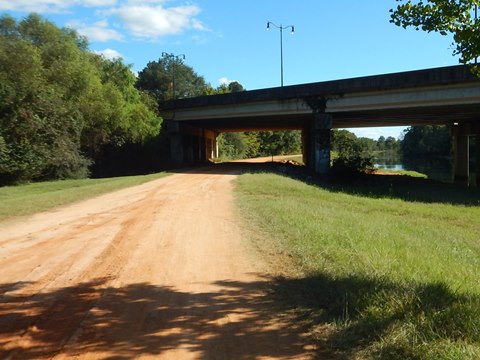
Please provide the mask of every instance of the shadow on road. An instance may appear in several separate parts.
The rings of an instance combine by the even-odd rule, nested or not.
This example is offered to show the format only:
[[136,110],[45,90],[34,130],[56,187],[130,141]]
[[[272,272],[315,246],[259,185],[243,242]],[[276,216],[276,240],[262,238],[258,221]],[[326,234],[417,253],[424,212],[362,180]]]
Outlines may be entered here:
[[0,289],[7,292],[0,295],[0,358],[28,359],[50,357],[61,352],[71,356],[87,353],[108,354],[110,359],[127,359],[142,355],[159,355],[169,350],[182,348],[202,359],[236,358],[241,359],[255,359],[265,357],[295,358],[306,353],[307,340],[298,334],[302,332],[292,324],[271,322],[273,299],[262,291],[272,283],[268,279],[250,283],[224,281],[214,284],[218,291],[206,293],[185,293],[172,288],[140,283],[118,288],[106,286],[107,278],[94,281],[60,289],[32,294],[28,292],[29,283],[19,284],[1,284]]
[[176,170],[177,173],[226,174],[259,173],[264,172],[275,173],[283,176],[287,176],[312,185],[317,186],[329,191],[349,194],[373,198],[389,198],[428,203],[442,203],[472,206],[480,206],[480,188],[474,188],[456,184],[446,183],[428,179],[409,177],[411,176],[364,174],[355,178],[341,179],[317,175],[308,170],[305,166],[282,162],[251,163],[247,162],[232,162],[226,163],[214,164],[207,166]]

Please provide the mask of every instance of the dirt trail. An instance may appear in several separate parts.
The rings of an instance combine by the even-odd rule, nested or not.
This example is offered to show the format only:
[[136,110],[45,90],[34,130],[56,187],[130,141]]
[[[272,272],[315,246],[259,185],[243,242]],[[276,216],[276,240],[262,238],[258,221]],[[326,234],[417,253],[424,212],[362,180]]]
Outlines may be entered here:
[[232,181],[236,175],[235,169],[213,167],[186,173],[180,173],[139,186],[119,191],[49,212],[35,215],[20,222],[0,223],[0,358],[13,359],[51,358],[110,359],[144,358],[167,359],[231,359],[308,358],[306,340],[272,315],[270,299],[264,294],[269,280],[262,275],[262,267],[247,252],[238,227],[232,202]]

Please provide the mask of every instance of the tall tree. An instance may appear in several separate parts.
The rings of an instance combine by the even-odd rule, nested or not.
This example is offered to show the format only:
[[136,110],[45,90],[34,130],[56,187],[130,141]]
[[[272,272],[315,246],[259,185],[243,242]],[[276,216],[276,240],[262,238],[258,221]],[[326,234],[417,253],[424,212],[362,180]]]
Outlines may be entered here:
[[297,153],[301,151],[301,132],[297,130],[286,130],[282,131],[263,131],[258,133],[258,138],[260,143],[259,150],[259,155],[264,156],[277,155],[290,154]]
[[[480,4],[480,0],[427,0],[423,1],[401,0],[396,0],[403,3],[398,5],[396,9],[391,11],[391,22],[398,26],[406,27],[413,27],[417,30],[421,30],[429,32],[437,32],[443,35],[452,34],[454,39],[455,45],[454,54],[460,55],[462,63],[468,63],[480,56],[480,33],[478,30],[480,26],[480,22],[475,16],[475,7]],[[479,72],[478,67],[475,71]]]
[[84,154],[92,156],[104,145],[110,143],[120,144],[126,141],[140,141],[159,132],[160,119],[150,101],[134,87],[135,78],[130,69],[119,60],[111,61],[93,54],[88,49],[88,42],[71,29],[61,29],[38,15],[33,14],[19,22],[8,16],[0,17],[0,182],[83,176],[87,174],[90,161]]
[[424,126],[412,126],[406,129],[403,134],[403,138],[401,141],[401,148],[403,156],[408,157],[424,157],[428,156],[447,157],[450,155],[452,143],[451,142],[451,137],[447,126],[439,125],[428,125]]
[[245,91],[244,87],[238,82],[237,81],[233,81],[228,84],[228,88],[231,93],[238,92],[240,92]]
[[165,54],[157,61],[150,61],[147,65],[138,75],[136,84],[137,88],[149,92],[154,95],[157,100],[160,101],[176,98],[185,98],[206,95],[210,93],[210,88],[203,77],[198,75],[191,67],[185,64],[183,58],[169,54]]
[[371,141],[364,138],[359,138],[353,133],[347,130],[340,130],[334,129],[332,132],[332,150],[336,152],[336,157],[333,162],[332,170],[332,174],[338,177],[353,178],[368,168],[372,166],[373,156],[373,140]]
[[68,86],[72,83],[66,78],[67,86],[61,86],[61,74],[56,74],[52,69],[62,70],[50,56],[54,45],[63,46],[64,50],[71,45],[70,35],[56,28],[53,24],[45,22],[37,15],[32,15],[19,24],[12,18],[4,16],[0,21],[0,136],[3,140],[3,154],[0,164],[0,182],[85,175],[88,161],[80,152],[80,136],[83,125],[81,115],[77,109],[71,107],[68,98],[73,96],[73,89]]
[[160,127],[160,120],[157,107],[148,96],[134,87],[136,79],[129,66],[125,65],[121,59],[111,60],[95,55],[95,66],[98,73],[98,80],[92,90],[86,93],[81,103],[86,125],[82,138],[82,146],[89,151],[90,156],[95,156],[104,144],[111,144],[122,145],[126,142],[142,142],[147,138],[158,134]]

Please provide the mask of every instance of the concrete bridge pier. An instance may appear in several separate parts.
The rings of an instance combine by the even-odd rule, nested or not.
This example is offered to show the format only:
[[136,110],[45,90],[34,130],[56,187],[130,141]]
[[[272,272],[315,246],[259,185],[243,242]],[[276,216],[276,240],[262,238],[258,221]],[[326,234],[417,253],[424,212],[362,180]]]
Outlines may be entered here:
[[480,187],[480,131],[478,132],[477,132],[475,140],[475,153],[476,167],[475,171],[476,175],[476,186],[479,187]]
[[170,159],[173,166],[180,166],[204,164],[218,155],[216,140],[217,134],[210,130],[198,127],[187,125],[174,120],[166,120],[167,132],[170,144]]
[[327,113],[314,113],[313,118],[302,132],[303,148],[303,156],[306,166],[318,174],[327,174],[330,168],[331,133],[332,125],[332,115]]
[[[475,179],[473,179],[473,185],[480,186],[480,127],[478,124],[464,123],[460,123],[452,127],[453,143],[454,171],[454,181],[458,183],[468,185],[472,183],[470,178],[471,170],[474,170],[475,174]],[[475,163],[474,168],[470,170],[470,139],[475,136]]]

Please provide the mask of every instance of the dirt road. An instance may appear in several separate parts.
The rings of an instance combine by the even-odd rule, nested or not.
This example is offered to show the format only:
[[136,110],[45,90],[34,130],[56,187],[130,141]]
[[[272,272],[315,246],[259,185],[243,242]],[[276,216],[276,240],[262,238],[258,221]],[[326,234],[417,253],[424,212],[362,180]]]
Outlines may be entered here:
[[306,340],[273,315],[270,299],[264,294],[269,281],[263,274],[264,267],[247,250],[239,228],[232,201],[232,182],[236,175],[235,169],[211,167],[187,173],[179,173],[139,186],[123,190],[15,222],[0,224],[0,359],[15,359],[51,358],[110,359],[148,358],[163,359],[231,359],[308,358]]

